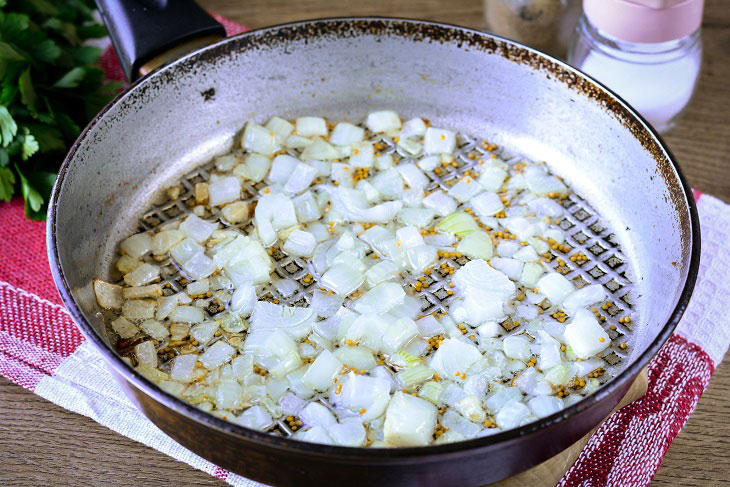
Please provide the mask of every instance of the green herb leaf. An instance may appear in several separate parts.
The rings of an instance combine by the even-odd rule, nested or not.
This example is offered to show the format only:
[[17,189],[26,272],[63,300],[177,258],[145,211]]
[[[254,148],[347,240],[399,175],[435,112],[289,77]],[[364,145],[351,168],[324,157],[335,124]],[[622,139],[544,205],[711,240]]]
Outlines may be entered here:
[[25,201],[25,216],[32,219],[34,215],[39,213],[43,205],[44,200],[40,193],[32,186],[30,182],[16,164],[15,167],[16,171],[20,178],[20,182],[21,192]]
[[83,46],[71,50],[71,56],[74,61],[81,64],[92,64],[96,62],[101,54],[102,50],[100,48],[91,46]]
[[47,39],[35,46],[35,47],[32,51],[33,58],[41,62],[49,63],[55,61],[61,54],[61,49],[52,39]]
[[57,150],[62,151],[66,149],[66,148],[61,131],[55,127],[39,124],[28,124],[31,133],[38,142],[39,146],[41,152],[47,152]]
[[11,199],[14,192],[15,177],[12,170],[6,167],[2,167],[0,170],[0,200],[8,202]]
[[21,93],[21,98],[22,102],[32,113],[36,112],[37,95],[36,95],[31,78],[30,68],[27,68],[20,76],[18,82],[19,89]]
[[27,0],[29,4],[33,5],[33,6],[38,12],[49,15],[58,15],[58,10],[50,1],[46,0]]
[[2,146],[7,147],[16,135],[17,131],[17,124],[5,106],[0,106],[0,138],[2,141]]
[[70,70],[59,79],[53,86],[59,88],[76,88],[83,79],[85,75],[85,69],[82,67],[75,67]]
[[0,60],[7,61],[23,61],[27,59],[25,55],[19,51],[9,43],[0,41]]
[[39,144],[32,134],[30,134],[27,128],[23,128],[25,133],[23,137],[22,148],[22,159],[26,160],[34,154],[39,150]]

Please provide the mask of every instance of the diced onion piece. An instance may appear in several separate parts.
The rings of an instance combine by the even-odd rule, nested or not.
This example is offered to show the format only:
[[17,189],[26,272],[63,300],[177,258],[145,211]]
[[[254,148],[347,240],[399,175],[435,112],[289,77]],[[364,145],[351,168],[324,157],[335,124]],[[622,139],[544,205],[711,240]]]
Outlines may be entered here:
[[565,341],[579,358],[586,359],[606,349],[611,343],[609,336],[600,325],[592,313],[584,309],[579,309],[575,314],[573,318],[567,325],[565,329]]
[[231,224],[242,222],[248,219],[249,213],[249,207],[247,203],[243,201],[238,201],[226,205],[221,209],[221,213],[225,221]]
[[282,194],[275,193],[273,194],[266,194],[260,198],[255,210],[255,221],[257,233],[262,243],[267,247],[272,245],[276,242],[277,238],[276,230],[293,226],[297,224],[296,213],[291,199]]
[[525,176],[527,187],[529,191],[539,196],[556,195],[565,196],[568,191],[566,186],[555,176],[550,176],[546,174],[531,174]]
[[271,154],[279,150],[281,147],[275,132],[252,122],[248,122],[244,130],[241,140],[241,146],[246,149],[266,155]]
[[462,237],[474,231],[479,230],[478,225],[470,215],[464,212],[455,212],[443,219],[436,227],[441,231]]
[[307,308],[284,306],[263,301],[256,302],[251,319],[251,330],[281,330],[285,332],[295,339],[300,339],[310,333],[315,316],[311,308]]
[[116,265],[115,265],[117,269],[123,274],[130,272],[140,265],[142,264],[142,262],[127,255],[122,255],[117,261]]
[[272,162],[270,158],[262,154],[254,153],[246,155],[245,164],[237,167],[234,171],[234,175],[242,176],[254,182],[258,182],[263,181],[270,169],[271,163]]
[[511,429],[521,425],[524,420],[529,416],[530,410],[523,403],[516,400],[509,400],[499,411],[495,417],[498,426],[502,429]]
[[420,118],[413,118],[403,123],[400,135],[401,138],[419,137],[425,135],[427,127],[424,121]]
[[490,260],[491,266],[508,276],[511,280],[516,281],[520,279],[524,267],[524,263],[516,259],[508,258],[495,257]]
[[398,213],[396,217],[398,222],[405,225],[411,225],[420,228],[424,228],[428,227],[435,216],[435,212],[433,209],[419,208],[402,208]]
[[516,287],[505,274],[493,268],[482,259],[477,259],[469,262],[455,272],[453,280],[458,289],[465,293],[468,288],[480,288],[493,293],[498,296],[503,300],[510,296],[514,293]]
[[566,278],[562,275],[555,272],[551,272],[541,278],[537,282],[536,287],[540,293],[546,296],[553,305],[560,305],[569,295],[575,291],[573,284]]
[[222,380],[221,381],[216,390],[215,400],[216,406],[219,410],[228,409],[240,409],[244,406],[241,397],[243,394],[243,389],[239,383],[233,378],[227,378]]
[[520,278],[520,283],[524,285],[529,288],[534,288],[536,285],[540,276],[544,273],[544,269],[539,263],[529,262],[524,264]]
[[217,224],[206,221],[191,213],[180,225],[180,230],[184,232],[188,237],[199,243],[203,242],[208,239],[217,227]]
[[148,335],[152,338],[160,341],[169,336],[169,330],[158,321],[151,319],[145,321],[141,323],[140,328]]
[[343,302],[343,297],[317,289],[312,293],[311,307],[314,313],[315,313],[320,317],[329,317],[335,314],[340,308]]
[[365,275],[369,287],[373,287],[383,282],[395,279],[400,275],[400,269],[396,264],[389,260],[382,260],[369,269],[368,270]]
[[175,229],[176,230],[168,230],[162,231],[154,235],[152,242],[152,251],[154,255],[164,255],[175,245],[185,238],[185,234],[183,231]]
[[481,400],[477,397],[473,395],[470,395],[460,400],[454,408],[463,416],[473,422],[481,423],[485,421],[486,417],[486,413],[483,408]]
[[523,247],[514,254],[513,258],[523,262],[534,262],[539,260],[539,256],[533,247],[528,245]]
[[363,422],[369,422],[381,416],[385,411],[390,400],[390,385],[388,381],[383,378],[379,378],[357,375],[350,373],[347,379],[342,385],[343,386],[339,393],[335,390],[330,396],[330,400],[336,405],[346,408],[352,412],[359,413]]
[[560,411],[564,407],[563,402],[559,397],[544,395],[539,395],[530,399],[527,404],[531,411],[537,416],[543,418]]
[[215,321],[219,323],[221,328],[225,331],[229,333],[240,333],[246,329],[246,325],[244,321],[238,314],[234,313],[223,313],[215,315]]
[[393,396],[387,409],[384,427],[385,440],[397,446],[415,446],[426,445],[430,443],[436,426],[437,411],[435,406],[426,400],[397,391]]
[[473,259],[482,259],[487,260],[492,258],[494,254],[492,241],[489,235],[482,231],[478,230],[468,234],[459,242],[456,250]]
[[170,320],[178,322],[189,323],[199,323],[203,321],[204,317],[203,311],[199,308],[194,306],[178,306],[169,316]]
[[360,272],[349,265],[342,263],[333,266],[321,277],[320,284],[326,288],[329,289],[342,296],[346,296],[353,292],[363,284],[364,280],[364,275]]
[[311,233],[300,230],[295,230],[289,234],[282,248],[283,251],[290,255],[305,257],[310,257],[312,254],[316,245],[316,239]]
[[280,154],[275,157],[271,165],[271,169],[267,178],[268,182],[283,184],[288,180],[294,169],[301,162],[296,158],[286,154]]
[[320,117],[304,116],[306,117],[300,117],[296,119],[296,130],[299,135],[304,137],[317,136],[326,136],[328,132],[326,121]]
[[530,342],[526,336],[516,335],[518,336],[509,336],[504,338],[503,343],[503,350],[506,356],[514,359],[523,360],[527,360],[531,357]]
[[401,127],[401,121],[397,113],[393,111],[377,111],[369,114],[365,122],[366,127],[373,133],[381,133],[402,128]]
[[379,193],[387,198],[392,199],[400,198],[402,196],[404,188],[404,183],[399,171],[395,168],[382,170],[376,174],[372,180],[373,186],[377,189]]
[[302,377],[302,381],[312,389],[322,391],[326,390],[334,383],[333,381],[339,372],[343,365],[332,353],[327,350],[323,350],[310,366]]
[[237,157],[231,154],[222,156],[215,158],[215,166],[218,171],[225,172],[231,171],[237,163]]
[[544,217],[549,217],[555,219],[559,218],[564,214],[564,210],[562,206],[554,200],[549,198],[536,198],[526,203],[528,207],[539,216]]
[[497,167],[490,166],[483,169],[480,177],[478,180],[479,184],[486,190],[490,192],[495,192],[499,191],[508,175],[506,171]]
[[204,248],[192,239],[187,237],[169,250],[174,260],[179,264],[186,262],[195,255],[204,251]]
[[493,216],[504,209],[504,204],[496,193],[487,191],[478,194],[472,198],[469,203],[478,216]]
[[413,140],[406,138],[401,138],[398,143],[398,147],[400,148],[412,156],[418,155],[423,149],[422,144]]
[[400,284],[389,282],[385,282],[379,284],[365,294],[355,302],[354,309],[358,312],[363,314],[368,313],[386,313],[395,306],[402,303],[405,296],[405,292]]
[[569,297],[564,300],[562,307],[571,315],[575,313],[579,308],[583,308],[605,300],[608,297],[606,291],[602,285],[598,284],[593,284],[591,285],[587,285],[571,294]]
[[373,166],[374,160],[374,151],[373,144],[368,141],[363,141],[352,144],[351,153],[350,152],[349,162],[353,167],[364,168],[369,168]]
[[411,270],[416,273],[420,273],[433,264],[438,258],[438,252],[433,246],[425,244],[421,244],[406,250],[406,257]]
[[404,164],[399,164],[396,168],[405,182],[410,188],[420,189],[424,189],[428,186],[429,182],[428,178],[423,173],[414,163],[408,163]]
[[424,207],[432,209],[440,216],[446,216],[454,213],[457,207],[456,201],[441,190],[436,190],[424,198],[422,203]]
[[172,380],[184,383],[191,383],[194,379],[194,372],[198,358],[198,354],[187,354],[183,355],[178,355],[174,360],[170,373],[170,377]]
[[342,146],[350,145],[362,141],[364,138],[365,131],[361,127],[345,122],[339,122],[334,128],[329,139],[330,143]]
[[257,300],[255,288],[252,284],[243,284],[237,288],[231,297],[230,306],[231,311],[247,317],[252,311]]
[[157,353],[154,345],[151,340],[148,340],[138,344],[134,348],[134,352],[138,362],[140,366],[157,367],[158,363],[157,358]]
[[276,116],[274,116],[266,123],[265,127],[276,134],[281,140],[285,140],[294,130],[294,126],[288,121]]
[[424,149],[427,154],[440,154],[444,153],[448,154],[452,154],[456,147],[456,138],[454,132],[444,129],[430,127],[426,129],[424,137]]
[[218,331],[219,327],[219,323],[216,321],[204,321],[199,323],[192,327],[190,333],[192,338],[202,344],[206,344],[212,340],[216,331]]
[[152,236],[148,233],[139,233],[131,236],[122,241],[120,245],[121,250],[122,250],[133,259],[138,259],[150,252],[152,245]]
[[310,191],[307,191],[291,199],[296,213],[297,220],[301,223],[313,222],[319,220],[321,217],[321,213],[314,197]]
[[199,360],[206,369],[212,370],[230,361],[235,353],[235,349],[223,341],[217,341],[212,345],[200,356]]
[[155,314],[156,307],[156,303],[154,300],[144,299],[139,300],[128,300],[123,303],[122,308],[122,316],[132,321],[141,321],[153,318]]
[[440,163],[440,157],[436,155],[427,155],[419,160],[417,164],[420,169],[427,172],[431,171],[438,167]]
[[265,431],[274,425],[274,421],[269,413],[262,407],[257,405],[245,410],[242,414],[230,421],[239,425],[256,430]]
[[132,337],[136,335],[139,331],[137,327],[124,317],[121,316],[111,322],[112,329],[123,339],[127,339]]
[[358,370],[363,370],[369,372],[377,366],[372,351],[366,347],[360,346],[346,346],[344,347],[338,347],[334,352],[334,356],[346,366]]
[[332,425],[328,431],[328,433],[337,445],[344,446],[355,447],[362,446],[367,438],[367,433],[360,419],[358,418],[348,418],[343,420],[338,424]]
[[108,283],[99,279],[94,279],[93,284],[97,302],[99,306],[105,309],[119,309],[122,305],[122,290],[121,286]]
[[418,334],[418,328],[414,321],[411,318],[403,317],[396,320],[396,321],[386,328],[381,338],[384,350],[389,353],[394,353],[400,349],[410,340]]
[[238,179],[233,176],[219,178],[213,182],[209,182],[209,197],[208,204],[211,206],[218,206],[235,201],[240,199],[241,195],[241,185]]
[[400,370],[396,375],[398,382],[402,387],[407,389],[415,385],[428,380],[432,378],[434,373],[430,368],[422,365],[415,365]]
[[456,339],[447,338],[440,346],[434,355],[429,366],[444,378],[455,379],[456,372],[465,373],[471,365],[483,357],[477,347],[470,343],[466,343]]
[[307,145],[304,149],[301,155],[303,160],[333,160],[340,159],[340,153],[331,145],[327,142],[319,138],[313,139],[311,144]]
[[470,177],[467,176],[463,178],[456,184],[449,189],[448,194],[462,203],[469,201],[473,197],[483,189]]
[[303,163],[298,163],[291,172],[284,186],[284,191],[290,194],[297,194],[309,187],[316,176],[317,170],[311,165]]

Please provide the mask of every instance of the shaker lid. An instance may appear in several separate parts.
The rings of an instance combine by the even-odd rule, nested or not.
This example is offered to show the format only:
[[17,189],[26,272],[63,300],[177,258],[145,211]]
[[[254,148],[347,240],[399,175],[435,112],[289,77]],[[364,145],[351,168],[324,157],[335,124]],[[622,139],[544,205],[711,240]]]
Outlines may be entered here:
[[602,31],[611,36],[624,41],[640,43],[656,43],[669,41],[685,37],[696,31],[701,26],[704,0],[582,0],[585,13],[590,22]]

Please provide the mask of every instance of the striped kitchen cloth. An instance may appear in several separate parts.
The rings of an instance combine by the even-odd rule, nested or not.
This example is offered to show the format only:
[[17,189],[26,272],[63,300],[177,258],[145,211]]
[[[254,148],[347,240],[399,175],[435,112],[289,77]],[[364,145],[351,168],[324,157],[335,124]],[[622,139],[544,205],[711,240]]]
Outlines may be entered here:
[[[236,486],[261,485],[218,467],[189,451],[167,436],[135,409],[103,365],[103,359],[79,332],[60,300],[51,277],[46,253],[44,224],[24,219],[22,199],[18,198],[9,203],[0,204],[0,226],[3,236],[0,240],[0,374],[57,405],[86,416],[123,435],[145,444]],[[667,450],[688,419],[730,344],[730,256],[730,207],[713,197],[696,193],[702,229],[702,257],[699,277],[691,302],[677,330],[649,365],[649,382],[647,395],[616,412],[601,425],[561,481],[560,486],[605,486],[628,487],[649,485]],[[106,53],[101,62],[112,79],[121,79],[121,73],[112,53]],[[230,34],[246,30],[240,26],[220,18]]]

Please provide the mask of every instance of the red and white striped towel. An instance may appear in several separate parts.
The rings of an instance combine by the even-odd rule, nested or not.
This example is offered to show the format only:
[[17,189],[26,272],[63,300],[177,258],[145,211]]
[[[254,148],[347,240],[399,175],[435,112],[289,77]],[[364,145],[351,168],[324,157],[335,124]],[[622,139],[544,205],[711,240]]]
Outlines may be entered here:
[[[261,485],[218,467],[189,451],[167,436],[135,409],[106,369],[102,358],[80,333],[61,303],[50,274],[46,253],[44,224],[27,221],[23,215],[22,199],[16,199],[8,204],[0,204],[0,226],[3,237],[0,241],[0,374],[57,405],[86,416],[123,435],[143,443],[235,486]],[[564,486],[603,486],[632,487],[649,485],[667,450],[688,419],[730,343],[730,273],[730,207],[710,196],[697,195],[699,214],[702,227],[702,257],[699,278],[690,305],[675,333],[649,365],[649,390],[644,397],[618,411],[601,425],[559,485]],[[121,72],[108,54],[102,62],[112,77],[121,79]],[[230,34],[246,30],[221,18]]]

